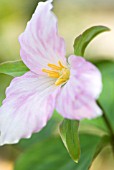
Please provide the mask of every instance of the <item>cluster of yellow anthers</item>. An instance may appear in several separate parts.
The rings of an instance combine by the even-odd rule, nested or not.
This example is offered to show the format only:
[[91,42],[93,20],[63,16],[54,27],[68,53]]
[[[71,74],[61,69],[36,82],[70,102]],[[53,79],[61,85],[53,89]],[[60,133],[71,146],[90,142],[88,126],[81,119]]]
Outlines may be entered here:
[[70,74],[70,70],[63,65],[62,64],[59,60],[58,62],[59,66],[58,66],[54,64],[50,64],[49,62],[48,67],[49,67],[53,70],[43,69],[41,70],[46,73],[47,73],[49,77],[53,78],[57,78],[56,82],[55,80],[55,85],[58,85],[56,86],[61,85],[65,83],[66,83],[69,78]]

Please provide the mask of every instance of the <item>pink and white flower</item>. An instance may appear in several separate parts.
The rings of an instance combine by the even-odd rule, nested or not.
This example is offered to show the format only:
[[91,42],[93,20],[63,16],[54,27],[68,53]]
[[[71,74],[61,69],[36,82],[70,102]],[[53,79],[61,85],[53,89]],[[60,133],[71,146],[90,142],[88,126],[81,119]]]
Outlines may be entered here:
[[29,138],[32,133],[40,131],[46,124],[52,115],[55,108],[64,118],[72,119],[76,119],[80,120],[86,118],[94,118],[102,114],[101,109],[97,106],[96,101],[101,91],[102,87],[101,75],[98,69],[92,64],[84,59],[84,58],[73,55],[69,56],[68,61],[65,57],[66,53],[64,40],[58,35],[57,24],[57,19],[51,10],[52,8],[51,0],[45,2],[40,2],[36,10],[31,19],[28,23],[26,28],[24,32],[20,35],[19,40],[21,47],[20,55],[23,61],[30,70],[30,71],[20,77],[14,78],[10,85],[6,91],[6,98],[3,102],[3,104],[0,109],[0,132],[1,130],[0,143],[1,145],[11,143],[16,143],[22,138]]

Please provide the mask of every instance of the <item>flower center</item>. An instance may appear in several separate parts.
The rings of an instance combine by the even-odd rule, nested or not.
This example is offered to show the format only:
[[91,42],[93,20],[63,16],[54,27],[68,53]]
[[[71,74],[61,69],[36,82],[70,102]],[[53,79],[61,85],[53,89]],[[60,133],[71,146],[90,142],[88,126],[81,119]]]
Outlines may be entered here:
[[57,86],[62,84],[66,82],[67,82],[67,81],[69,78],[70,74],[70,70],[63,65],[62,64],[59,60],[58,63],[59,66],[52,64],[49,63],[48,66],[52,69],[50,70],[46,69],[42,69],[43,72],[47,73],[49,77],[53,78],[57,78],[56,83],[55,81],[55,85],[57,85]]

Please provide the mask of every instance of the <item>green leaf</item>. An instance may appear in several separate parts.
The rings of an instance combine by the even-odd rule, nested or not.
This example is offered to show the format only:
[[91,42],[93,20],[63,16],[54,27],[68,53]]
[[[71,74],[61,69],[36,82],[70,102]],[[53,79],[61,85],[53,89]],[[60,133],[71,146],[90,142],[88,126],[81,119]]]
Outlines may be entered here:
[[64,119],[60,126],[60,135],[64,144],[68,151],[72,159],[77,163],[79,159],[80,155],[80,144],[78,134],[79,121],[74,120]]
[[80,159],[78,164],[75,163],[69,156],[60,139],[61,138],[55,137],[54,137],[34,145],[31,148],[21,155],[20,156],[15,165],[15,166],[14,170],[46,170],[88,170],[92,162],[95,157],[99,152],[98,151],[99,146],[101,146],[101,141],[103,141],[101,137],[93,135],[86,134],[82,134],[80,135],[81,147],[81,159]]
[[92,40],[92,39],[98,35],[99,34],[103,32],[111,30],[107,27],[103,26],[94,26],[88,29],[76,38],[74,44],[74,54],[78,56],[84,56],[84,53],[87,46]]
[[105,111],[107,120],[108,120],[112,129],[112,130],[114,134],[114,62],[104,61],[105,62],[101,62],[97,63],[97,66],[100,70],[102,74],[103,84],[103,90],[101,95],[99,99],[99,101],[101,105]]
[[21,76],[22,75],[28,71],[29,71],[29,70],[21,60],[19,61],[13,61],[5,62],[0,64],[0,73],[1,73],[15,77],[17,76]]
[[12,79],[12,77],[7,75],[1,74],[0,75],[0,107],[2,103],[2,102],[5,97],[5,93],[6,87],[8,87],[10,83],[10,82]]

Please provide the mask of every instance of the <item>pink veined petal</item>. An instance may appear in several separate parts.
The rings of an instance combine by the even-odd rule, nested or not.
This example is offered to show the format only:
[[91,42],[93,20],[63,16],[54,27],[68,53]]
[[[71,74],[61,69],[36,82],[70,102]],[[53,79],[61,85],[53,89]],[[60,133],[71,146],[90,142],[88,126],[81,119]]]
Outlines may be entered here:
[[71,78],[66,85],[62,87],[58,94],[56,104],[56,109],[64,118],[73,119],[81,120],[82,119],[87,118],[89,119],[94,118],[101,115],[102,113],[101,109],[98,107],[96,103],[94,98],[88,95],[83,91],[76,89],[78,88],[78,84],[74,89],[73,83]]
[[101,109],[98,107],[95,101],[97,99],[101,92],[102,86],[101,75],[98,69],[92,64],[88,62],[84,59],[82,57],[70,56],[68,60],[71,68],[70,71],[70,78],[68,82],[61,89],[57,97],[56,108],[57,110],[63,117],[71,119],[76,119],[80,120],[81,119],[88,118],[90,119],[101,115],[102,113]]
[[47,122],[50,118],[53,112],[55,105],[55,92],[57,87],[54,86],[53,80],[48,78],[48,77],[39,76],[31,72],[27,72],[23,77],[14,78],[9,87],[7,88],[6,93],[6,98],[3,102],[3,104],[0,109],[0,130],[1,134],[0,139],[0,145],[12,143],[16,143],[22,138],[29,138],[33,132],[37,132],[41,130],[46,124]]
[[65,53],[65,45],[64,41],[58,34],[57,19],[56,17],[51,10],[52,9],[52,5],[51,2],[53,2],[49,0],[49,1],[39,3],[37,8],[31,19],[28,23],[26,28],[24,32],[20,35],[19,40],[21,46],[21,50],[20,53],[21,57],[24,62],[30,69],[32,71],[39,74],[39,73],[42,74],[42,68],[48,68],[47,65],[49,63],[58,64],[59,59],[64,64],[66,64]]
[[102,77],[100,71],[91,63],[85,60],[84,58],[80,57],[78,57],[73,55],[69,57],[69,63],[71,66],[71,76],[75,77],[76,81],[74,81],[74,87],[76,83],[77,85],[77,79],[80,83],[80,89],[83,89],[87,94],[96,99],[98,98],[102,90]]

